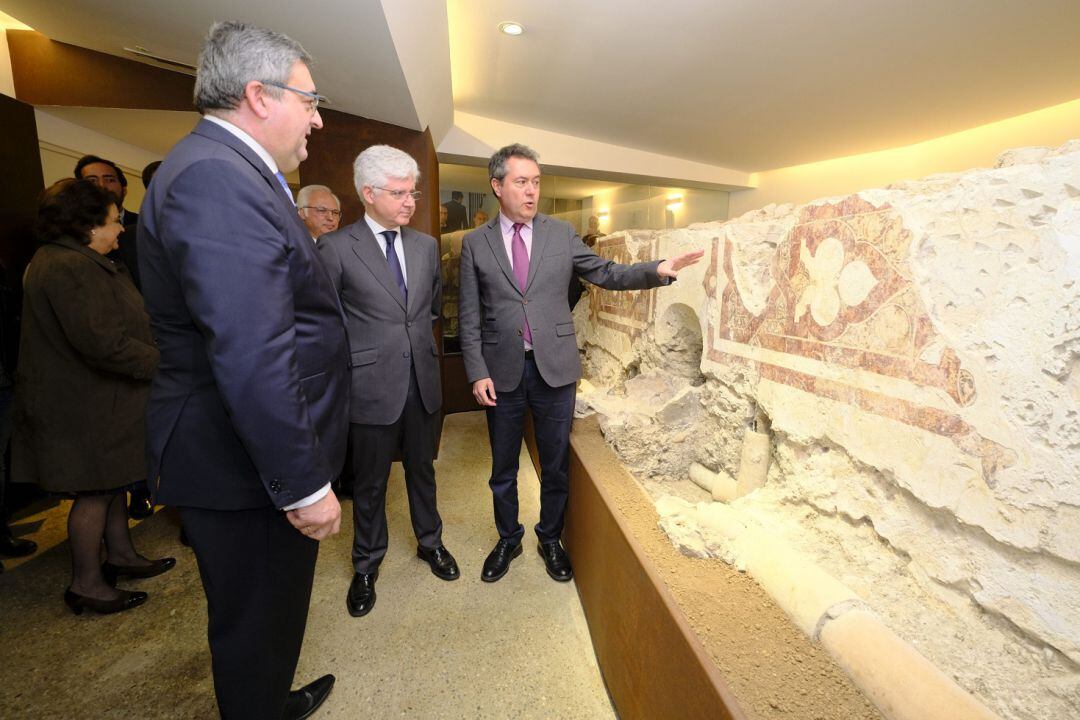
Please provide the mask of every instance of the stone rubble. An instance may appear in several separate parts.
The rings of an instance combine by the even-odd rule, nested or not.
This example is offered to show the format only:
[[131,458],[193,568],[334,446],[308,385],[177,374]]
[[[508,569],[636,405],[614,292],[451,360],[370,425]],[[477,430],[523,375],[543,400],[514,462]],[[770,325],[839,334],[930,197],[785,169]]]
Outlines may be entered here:
[[1080,718],[1080,310],[1080,139],[1058,148],[1026,148],[1004,152],[995,168],[926,178],[801,205],[773,205],[726,222],[666,231],[629,231],[601,239],[597,251],[624,262],[657,258],[695,247],[707,250],[703,262],[685,270],[671,287],[648,292],[612,293],[593,288],[574,312],[589,385],[578,396],[578,413],[599,412],[604,435],[657,501],[664,528],[685,553],[738,562],[698,513],[681,513],[665,494],[705,505],[709,495],[687,480],[690,463],[737,474],[746,427],[764,414],[772,425],[772,456],[766,485],[730,505],[783,538],[851,589],[896,632],[1004,719]]

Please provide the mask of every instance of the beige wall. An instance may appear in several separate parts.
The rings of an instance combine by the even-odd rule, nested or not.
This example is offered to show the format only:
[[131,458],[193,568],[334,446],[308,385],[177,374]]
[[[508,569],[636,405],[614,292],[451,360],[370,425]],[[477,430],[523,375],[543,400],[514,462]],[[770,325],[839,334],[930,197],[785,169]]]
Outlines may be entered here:
[[137,213],[145,192],[141,180],[141,170],[151,161],[163,159],[159,155],[54,116],[38,108],[35,112],[39,137],[44,182],[46,186],[62,178],[70,177],[78,159],[86,154],[94,154],[110,159],[122,168],[128,180],[128,193],[124,204],[126,208]]
[[1029,146],[1056,147],[1071,139],[1080,138],[1080,98],[1070,102],[914,145],[774,170],[755,174],[756,189],[731,192],[730,216],[735,217],[772,203],[800,203],[886,185],[902,180],[915,179],[938,173],[957,172],[980,167],[992,167],[998,155],[1008,149]]

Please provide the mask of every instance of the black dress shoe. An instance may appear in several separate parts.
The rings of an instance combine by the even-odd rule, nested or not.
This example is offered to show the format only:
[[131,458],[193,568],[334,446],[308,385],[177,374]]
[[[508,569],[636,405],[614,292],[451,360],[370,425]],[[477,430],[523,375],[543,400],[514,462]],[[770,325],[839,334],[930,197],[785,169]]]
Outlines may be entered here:
[[130,518],[135,519],[144,519],[153,515],[154,511],[154,507],[149,495],[146,491],[132,491],[128,512]]
[[378,572],[369,574],[363,573],[355,573],[347,595],[347,607],[350,615],[354,617],[362,617],[371,611],[376,601],[375,582],[378,576]]
[[522,549],[520,543],[515,544],[510,541],[500,539],[495,547],[487,557],[483,566],[481,579],[485,582],[494,582],[500,579],[507,573],[511,561],[522,554]]
[[433,549],[429,549],[418,546],[417,551],[417,556],[429,564],[434,575],[444,580],[450,581],[458,579],[460,575],[458,566],[454,558],[445,546],[441,545]]
[[327,698],[335,682],[335,675],[329,674],[323,676],[298,690],[290,692],[286,702],[285,711],[283,715],[283,720],[304,720],[313,714]]
[[0,534],[0,556],[11,557],[23,557],[33,554],[37,549],[37,544],[30,540],[22,539],[18,539],[7,533]]
[[561,582],[565,582],[573,579],[573,573],[569,557],[558,541],[547,543],[541,543],[537,544],[538,553],[543,557],[547,572],[552,579]]
[[101,614],[110,614],[120,612],[134,608],[146,602],[148,597],[147,593],[139,591],[119,591],[119,596],[112,600],[102,600],[77,594],[68,589],[64,595],[64,601],[75,615],[81,615],[85,608]]
[[171,556],[152,561],[148,566],[121,566],[106,562],[101,566],[102,573],[107,583],[114,586],[118,578],[125,577],[136,579],[150,578],[165,573],[176,565],[176,559]]

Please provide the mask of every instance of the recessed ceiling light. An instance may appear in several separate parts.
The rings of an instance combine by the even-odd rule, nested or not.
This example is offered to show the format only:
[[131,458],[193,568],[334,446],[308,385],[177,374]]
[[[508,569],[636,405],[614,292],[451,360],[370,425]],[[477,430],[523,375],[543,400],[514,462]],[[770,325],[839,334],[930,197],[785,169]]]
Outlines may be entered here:
[[524,28],[520,23],[512,21],[505,21],[498,24],[498,29],[505,34],[512,36],[516,36],[520,35],[524,32]]

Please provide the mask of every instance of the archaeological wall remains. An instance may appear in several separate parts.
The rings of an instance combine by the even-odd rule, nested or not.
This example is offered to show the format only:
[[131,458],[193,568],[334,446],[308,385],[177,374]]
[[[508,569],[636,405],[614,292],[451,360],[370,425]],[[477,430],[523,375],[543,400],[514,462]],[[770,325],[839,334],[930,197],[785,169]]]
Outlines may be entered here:
[[604,436],[653,496],[669,537],[686,553],[744,563],[726,522],[763,531],[801,553],[851,591],[857,602],[1003,719],[1080,718],[1080,140],[1057,149],[1031,148],[1005,153],[994,168],[937,176],[801,205],[771,206],[732,220],[667,231],[628,231],[599,240],[597,252],[625,263],[669,256],[688,249],[706,249],[705,258],[666,289],[620,293],[591,289],[575,312],[586,371],[578,412],[599,412]]

